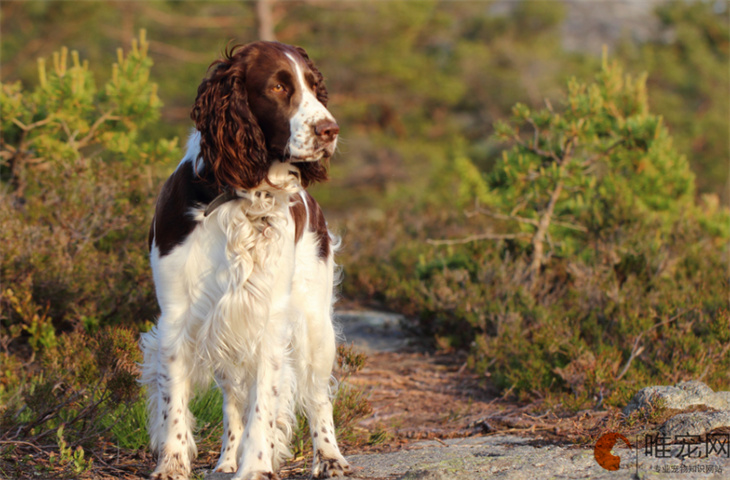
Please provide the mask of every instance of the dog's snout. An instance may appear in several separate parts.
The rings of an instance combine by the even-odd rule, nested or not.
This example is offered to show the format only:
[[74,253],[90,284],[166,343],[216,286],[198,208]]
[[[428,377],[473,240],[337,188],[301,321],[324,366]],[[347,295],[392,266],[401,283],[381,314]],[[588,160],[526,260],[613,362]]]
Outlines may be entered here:
[[331,120],[321,120],[315,125],[314,129],[315,135],[323,141],[330,142],[334,140],[338,134],[340,130],[338,124]]

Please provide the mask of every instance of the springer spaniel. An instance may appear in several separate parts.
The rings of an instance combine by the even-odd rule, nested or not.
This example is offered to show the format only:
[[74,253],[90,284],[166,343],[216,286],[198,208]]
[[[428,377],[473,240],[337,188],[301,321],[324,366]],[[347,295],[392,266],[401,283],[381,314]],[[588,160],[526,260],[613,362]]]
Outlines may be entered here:
[[194,421],[188,405],[194,386],[208,386],[211,372],[223,393],[224,435],[216,472],[236,472],[235,479],[274,479],[280,462],[291,454],[288,449],[296,408],[302,408],[308,419],[314,448],[313,477],[326,478],[349,473],[350,468],[337,447],[330,395],[330,382],[336,351],[332,314],[335,242],[329,233],[320,207],[304,188],[327,177],[326,163],[335,150],[339,127],[326,107],[327,95],[322,76],[303,49],[273,42],[257,42],[227,51],[224,58],[213,63],[199,88],[192,114],[196,129],[188,143],[187,153],[160,193],[149,237],[153,275],[161,314],[156,326],[141,339],[144,356],[142,383],[147,386],[150,441],[159,458],[152,479],[187,479],[191,462],[197,453],[192,432]]

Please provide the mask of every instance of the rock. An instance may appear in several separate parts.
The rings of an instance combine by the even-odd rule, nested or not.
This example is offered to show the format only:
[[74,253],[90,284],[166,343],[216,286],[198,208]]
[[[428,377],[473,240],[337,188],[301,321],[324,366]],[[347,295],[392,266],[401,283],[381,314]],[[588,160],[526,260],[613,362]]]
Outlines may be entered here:
[[[493,435],[484,437],[457,438],[440,441],[424,441],[411,445],[406,449],[388,453],[372,453],[346,456],[353,469],[353,475],[349,477],[339,477],[331,480],[363,480],[367,479],[414,480],[524,480],[547,479],[574,480],[628,480],[636,478],[675,480],[726,480],[730,471],[730,459],[724,455],[714,454],[704,458],[684,458],[679,455],[681,445],[671,446],[671,458],[661,458],[647,454],[644,448],[629,448],[620,442],[611,452],[620,457],[620,471],[608,471],[599,466],[594,457],[593,445],[547,445],[537,446],[528,438],[511,435]],[[205,480],[231,480],[234,474],[209,474]],[[288,476],[286,480],[304,480],[309,478],[309,472],[299,476]],[[667,473],[665,469],[676,470],[677,474]],[[639,477],[633,476],[638,469]]]
[[402,331],[401,326],[403,319],[401,315],[383,312],[368,311],[364,312],[358,311],[354,312],[344,311],[337,311],[335,315],[336,321],[340,326],[346,344],[354,343],[357,348],[365,353],[380,352],[393,352],[402,350],[408,343],[407,335]]
[[449,475],[445,472],[439,471],[418,470],[414,471],[410,471],[397,480],[457,480],[457,477],[453,475]]
[[636,410],[655,405],[659,402],[663,407],[676,410],[684,410],[690,407],[701,405],[717,410],[730,410],[730,392],[715,392],[702,382],[696,381],[680,382],[674,386],[654,386],[641,389],[631,400],[624,410],[624,414],[628,415]]
[[660,432],[668,437],[673,438],[679,435],[703,435],[710,432],[715,429],[723,427],[730,427],[730,410],[715,412],[695,412],[679,414],[666,421],[660,428]]

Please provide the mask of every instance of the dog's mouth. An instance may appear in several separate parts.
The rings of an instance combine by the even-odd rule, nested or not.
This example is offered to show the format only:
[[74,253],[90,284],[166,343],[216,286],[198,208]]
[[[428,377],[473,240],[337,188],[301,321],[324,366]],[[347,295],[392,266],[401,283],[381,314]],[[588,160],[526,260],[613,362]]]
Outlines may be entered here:
[[328,145],[324,145],[319,147],[310,154],[306,155],[294,155],[289,153],[286,157],[287,161],[294,163],[310,163],[326,159],[331,157],[333,153],[332,149],[328,148]]

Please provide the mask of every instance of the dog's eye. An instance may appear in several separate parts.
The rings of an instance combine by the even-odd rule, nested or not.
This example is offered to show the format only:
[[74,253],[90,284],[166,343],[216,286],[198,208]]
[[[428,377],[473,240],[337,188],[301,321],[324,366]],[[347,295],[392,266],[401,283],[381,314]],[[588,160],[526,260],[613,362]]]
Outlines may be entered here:
[[286,89],[283,84],[278,84],[271,89],[274,93],[282,93],[286,91]]

